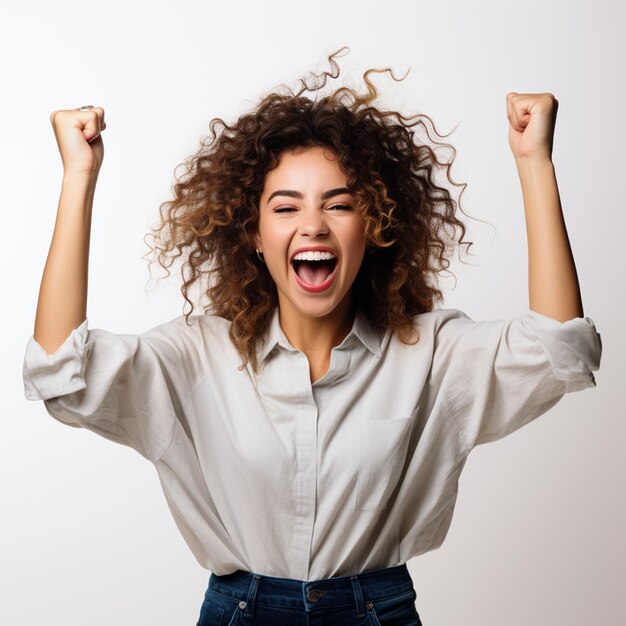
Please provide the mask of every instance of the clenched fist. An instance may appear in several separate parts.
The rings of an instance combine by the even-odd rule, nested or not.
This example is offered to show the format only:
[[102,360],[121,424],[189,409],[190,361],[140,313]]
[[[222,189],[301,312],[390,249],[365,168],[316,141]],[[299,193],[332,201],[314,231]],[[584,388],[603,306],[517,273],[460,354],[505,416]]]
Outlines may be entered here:
[[552,93],[523,93],[511,92],[506,95],[507,115],[509,122],[509,144],[515,159],[537,158],[551,160],[558,105],[558,101]]
[[62,160],[65,175],[73,174],[97,177],[104,155],[104,148],[101,133],[107,127],[104,118],[104,109],[99,106],[89,110],[65,109],[55,111],[49,116],[51,121]]

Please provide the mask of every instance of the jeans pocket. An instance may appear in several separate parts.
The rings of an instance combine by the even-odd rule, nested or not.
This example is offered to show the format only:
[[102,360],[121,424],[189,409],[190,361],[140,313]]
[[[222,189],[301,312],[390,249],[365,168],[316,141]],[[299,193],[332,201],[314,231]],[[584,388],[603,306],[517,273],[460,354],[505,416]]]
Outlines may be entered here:
[[230,619],[229,620],[225,622],[225,626],[235,626],[240,623],[239,616],[241,615],[242,611],[239,607],[240,606],[236,606],[230,615]]
[[230,597],[208,588],[201,608],[200,617],[196,626],[234,626],[239,623],[239,616],[242,611],[239,599]]
[[377,511],[385,509],[389,498],[400,476],[405,461],[408,448],[413,416],[401,418],[389,418],[363,419],[359,426],[359,452],[357,489],[355,505],[356,510],[364,510]]
[[373,601],[369,604],[368,612],[371,618],[371,621],[374,626],[423,626],[415,605],[416,593],[414,589],[391,597]]
[[202,605],[199,618],[196,626],[223,626],[223,619],[225,611],[222,606],[205,597],[205,599]]

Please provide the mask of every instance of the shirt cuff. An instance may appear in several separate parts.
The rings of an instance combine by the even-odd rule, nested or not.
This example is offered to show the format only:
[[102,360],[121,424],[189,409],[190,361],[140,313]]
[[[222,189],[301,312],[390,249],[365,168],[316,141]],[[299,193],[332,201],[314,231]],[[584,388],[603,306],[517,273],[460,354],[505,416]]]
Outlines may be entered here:
[[27,342],[23,364],[23,372],[24,393],[27,400],[44,400],[72,393],[85,388],[86,384],[84,379],[87,351],[88,325],[87,317],[77,328],[73,329],[61,346],[52,354],[48,354],[42,346],[31,336]]
[[528,308],[527,314],[522,320],[523,325],[535,335],[546,351],[556,377],[564,382],[566,387],[566,393],[578,391],[590,387],[596,387],[595,377],[592,372],[599,370],[602,350],[601,334],[597,332],[595,325],[592,319],[588,317],[578,317],[562,322]]

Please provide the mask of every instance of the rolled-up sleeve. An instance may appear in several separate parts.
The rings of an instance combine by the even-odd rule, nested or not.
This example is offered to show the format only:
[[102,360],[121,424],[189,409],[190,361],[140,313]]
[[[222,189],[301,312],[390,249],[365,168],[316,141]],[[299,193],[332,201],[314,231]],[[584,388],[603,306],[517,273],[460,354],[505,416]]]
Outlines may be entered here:
[[185,370],[178,345],[165,334],[164,328],[173,328],[171,323],[140,334],[117,334],[101,329],[89,329],[86,318],[51,355],[32,336],[28,339],[23,362],[24,393],[27,400],[43,400],[47,411],[53,418],[70,426],[85,428],[115,442],[132,447],[148,460],[155,461],[162,455],[170,441],[174,423],[181,415],[180,397],[184,394]]
[[525,313],[510,319],[475,322],[463,312],[452,309],[438,329],[435,345],[435,372],[446,409],[446,415],[458,426],[463,445],[467,451],[478,445],[502,438],[538,417],[554,406],[565,394],[597,386],[593,372],[599,370],[602,350],[601,336],[590,317],[576,318],[562,322],[529,309]]

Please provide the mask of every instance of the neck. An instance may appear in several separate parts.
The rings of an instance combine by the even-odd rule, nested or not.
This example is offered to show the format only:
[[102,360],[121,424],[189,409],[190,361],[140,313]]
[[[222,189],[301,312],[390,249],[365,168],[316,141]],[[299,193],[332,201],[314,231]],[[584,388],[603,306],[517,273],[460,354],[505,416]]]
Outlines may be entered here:
[[313,317],[301,314],[290,306],[279,306],[279,317],[281,328],[292,346],[308,355],[316,354],[320,355],[329,354],[333,347],[339,345],[348,334],[353,324],[355,312],[354,305],[351,297],[347,296],[330,314],[320,317]]

